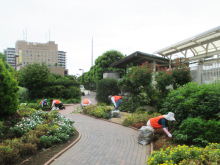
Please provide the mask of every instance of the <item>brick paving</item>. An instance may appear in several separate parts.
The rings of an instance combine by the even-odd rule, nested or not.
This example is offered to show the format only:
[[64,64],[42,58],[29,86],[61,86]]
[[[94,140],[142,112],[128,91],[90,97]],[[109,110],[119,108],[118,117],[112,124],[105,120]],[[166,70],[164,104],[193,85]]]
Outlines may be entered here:
[[75,122],[74,127],[81,132],[82,136],[80,140],[75,145],[65,152],[59,157],[52,162],[51,165],[145,165],[147,159],[150,154],[150,145],[145,146],[138,144],[137,137],[138,131],[131,128],[125,127],[121,125],[97,119],[87,116],[79,114],[70,114],[78,105],[68,106],[65,110],[61,110],[60,113],[70,118]]

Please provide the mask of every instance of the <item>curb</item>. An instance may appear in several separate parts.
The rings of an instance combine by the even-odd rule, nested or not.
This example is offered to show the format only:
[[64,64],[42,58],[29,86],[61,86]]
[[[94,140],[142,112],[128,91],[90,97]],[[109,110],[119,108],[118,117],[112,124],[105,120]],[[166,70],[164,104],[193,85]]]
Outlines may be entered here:
[[66,148],[64,149],[53,157],[48,161],[43,165],[49,165],[50,164],[58,157],[66,151],[76,143],[80,140],[81,136],[81,132],[80,132],[75,128],[79,133],[79,135],[77,139]]

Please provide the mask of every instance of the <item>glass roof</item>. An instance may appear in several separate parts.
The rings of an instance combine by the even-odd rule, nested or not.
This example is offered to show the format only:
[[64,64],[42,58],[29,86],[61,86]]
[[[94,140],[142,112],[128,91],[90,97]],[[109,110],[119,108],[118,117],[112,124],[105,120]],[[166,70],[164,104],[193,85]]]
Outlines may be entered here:
[[177,54],[181,54],[183,57],[188,58],[189,58],[190,61],[202,58],[210,58],[211,56],[220,54],[220,26],[217,27],[199,34],[172,45],[154,52],[153,53],[153,54],[157,54],[170,58],[172,58],[172,56],[177,56]]

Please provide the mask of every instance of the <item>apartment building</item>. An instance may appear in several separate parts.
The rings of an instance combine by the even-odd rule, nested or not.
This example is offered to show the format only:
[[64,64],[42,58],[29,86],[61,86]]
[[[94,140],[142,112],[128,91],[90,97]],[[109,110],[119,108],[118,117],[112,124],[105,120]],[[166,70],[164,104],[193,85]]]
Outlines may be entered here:
[[[66,68],[66,52],[62,51],[58,51],[58,44],[55,44],[55,41],[50,41],[46,43],[28,42],[27,42],[23,40],[17,40],[15,44],[15,48],[8,48],[3,51],[6,55],[6,57],[8,64],[15,68],[15,54],[19,54],[19,56],[17,60],[17,66],[19,66],[19,68],[25,67],[27,64],[31,64],[36,63],[34,62],[40,63],[44,62],[51,68],[51,72],[54,73],[60,74],[62,72],[61,76],[62,75],[64,75],[68,74],[68,70]],[[53,68],[58,68],[56,69],[52,69]]]
[[4,49],[3,52],[5,55],[6,53],[6,60],[8,64],[14,68],[15,68],[15,48],[6,48],[8,49]]

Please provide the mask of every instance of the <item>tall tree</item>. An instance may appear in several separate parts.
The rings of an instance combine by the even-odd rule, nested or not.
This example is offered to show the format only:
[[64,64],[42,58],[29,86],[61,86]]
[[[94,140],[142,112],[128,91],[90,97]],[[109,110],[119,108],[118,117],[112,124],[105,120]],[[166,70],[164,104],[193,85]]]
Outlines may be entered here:
[[27,88],[28,88],[30,96],[32,99],[44,97],[44,89],[47,85],[49,81],[49,78],[50,72],[46,64],[43,63],[43,64],[34,63],[33,65],[27,65],[26,68],[22,68],[19,73],[18,75],[18,79],[21,85]]
[[3,62],[6,61],[6,55],[0,52],[0,60],[1,58]]
[[14,72],[11,72],[7,69],[6,68],[1,58],[0,60],[0,97],[1,99],[0,104],[1,108],[0,112],[0,116],[7,116],[12,114],[16,112],[17,111],[18,101],[18,92],[17,94],[18,88],[18,83],[15,77]]

